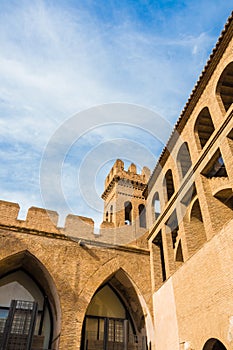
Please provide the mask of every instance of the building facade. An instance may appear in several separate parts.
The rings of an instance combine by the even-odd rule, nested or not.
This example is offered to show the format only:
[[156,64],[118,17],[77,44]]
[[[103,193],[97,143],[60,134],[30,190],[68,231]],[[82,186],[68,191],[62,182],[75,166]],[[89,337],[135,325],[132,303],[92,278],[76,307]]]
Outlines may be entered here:
[[134,163],[126,170],[122,161],[117,160],[106,179],[104,191],[104,216],[99,235],[94,234],[94,223],[92,219],[68,214],[64,228],[57,227],[58,217],[57,212],[31,207],[28,212],[26,220],[18,220],[19,204],[0,201],[0,349],[9,349],[122,350],[229,350],[233,348],[233,275],[230,270],[233,265],[233,119],[233,15],[228,20],[220,37],[151,175],[146,167],[139,175]]

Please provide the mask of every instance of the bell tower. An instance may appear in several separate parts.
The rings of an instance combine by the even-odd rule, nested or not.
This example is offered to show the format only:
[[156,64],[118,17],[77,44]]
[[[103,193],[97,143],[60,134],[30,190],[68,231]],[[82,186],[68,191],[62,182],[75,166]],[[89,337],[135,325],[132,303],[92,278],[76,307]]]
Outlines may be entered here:
[[143,193],[150,175],[150,171],[147,167],[143,167],[141,174],[137,174],[136,165],[132,163],[126,171],[124,168],[124,161],[117,159],[105,180],[105,186],[102,198],[104,201],[104,216],[102,225],[108,225],[114,227],[120,227],[126,225],[133,225],[139,219],[139,227],[146,227],[146,217],[145,200]]

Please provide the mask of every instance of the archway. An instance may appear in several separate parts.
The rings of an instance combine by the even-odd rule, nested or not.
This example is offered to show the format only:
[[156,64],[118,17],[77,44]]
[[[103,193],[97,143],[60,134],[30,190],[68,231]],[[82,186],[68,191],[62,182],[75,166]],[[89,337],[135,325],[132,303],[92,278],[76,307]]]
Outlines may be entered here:
[[58,336],[60,329],[60,307],[54,283],[48,272],[42,264],[32,255],[28,251],[24,251],[6,258],[0,262],[0,348],[15,349],[17,348],[28,349],[32,347],[36,350],[41,348],[46,349],[58,349]]
[[227,350],[225,346],[222,343],[222,342],[217,339],[213,338],[212,338],[208,340],[205,344],[203,348],[203,350]]
[[220,97],[220,101],[221,100],[225,110],[226,111],[229,109],[233,101],[233,62],[230,62],[223,71],[219,79],[216,90],[217,96],[218,97]]
[[85,319],[83,324],[81,350],[135,350],[133,349],[143,350],[147,349],[146,333],[145,328],[145,321],[142,309],[136,292],[131,282],[123,270],[120,269],[103,284],[98,289],[92,298],[85,315]]

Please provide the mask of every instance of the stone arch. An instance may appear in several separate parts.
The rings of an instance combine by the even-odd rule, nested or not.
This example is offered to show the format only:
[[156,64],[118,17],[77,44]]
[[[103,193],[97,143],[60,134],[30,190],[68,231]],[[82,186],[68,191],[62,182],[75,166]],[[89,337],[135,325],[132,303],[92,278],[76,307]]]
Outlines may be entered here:
[[152,200],[152,213],[153,221],[157,219],[159,216],[161,212],[161,207],[160,203],[159,194],[160,193],[156,192],[155,193]]
[[181,238],[178,243],[176,251],[175,258],[176,263],[178,263],[178,265],[184,262],[183,255],[183,251],[182,249]]
[[212,120],[208,107],[204,107],[199,114],[196,120],[194,128],[195,137],[197,142],[198,148],[201,149],[203,148],[213,133],[215,129]]
[[195,196],[191,202],[190,204],[189,215],[189,225],[188,229],[186,233],[186,240],[189,253],[191,255],[197,251],[206,241],[207,240],[205,228],[199,200],[197,196]]
[[224,346],[222,342],[215,338],[210,338],[210,339],[206,341],[202,350],[227,350],[225,346]]
[[232,188],[220,187],[221,188],[216,188],[216,189],[213,193],[214,197],[218,199],[219,201],[225,205],[230,209],[233,210],[233,193]]
[[229,109],[233,101],[233,62],[230,62],[225,68],[222,73],[218,81],[216,90],[216,94],[219,101],[223,106],[226,112]]
[[[147,336],[147,342],[148,344],[153,337],[153,324],[150,312],[144,299],[134,282],[125,270],[119,266],[118,259],[113,259],[98,270],[86,284],[80,296],[80,302],[83,307],[79,318],[82,322],[83,326],[85,325],[85,316],[92,299],[97,292],[105,285],[110,285],[123,302],[129,313],[135,330],[136,330],[136,335],[141,341],[145,341]],[[93,281],[95,281],[95,285],[93,287]],[[82,337],[83,335],[83,328],[82,330]]]
[[168,169],[165,175],[164,180],[164,182],[165,191],[166,197],[168,202],[172,196],[173,195],[175,190],[174,187],[174,183],[173,179],[172,170],[170,169]]
[[54,349],[58,349],[59,340],[61,324],[61,311],[59,297],[56,288],[55,284],[52,277],[44,265],[33,255],[27,250],[19,252],[4,258],[0,261],[0,281],[9,276],[13,274],[17,274],[17,272],[21,272],[28,276],[31,281],[36,284],[46,300],[48,307],[48,311],[51,318],[51,330],[49,343]]
[[183,178],[191,167],[192,165],[189,149],[188,144],[187,142],[184,142],[181,146],[178,152],[177,157],[178,171],[181,179]]

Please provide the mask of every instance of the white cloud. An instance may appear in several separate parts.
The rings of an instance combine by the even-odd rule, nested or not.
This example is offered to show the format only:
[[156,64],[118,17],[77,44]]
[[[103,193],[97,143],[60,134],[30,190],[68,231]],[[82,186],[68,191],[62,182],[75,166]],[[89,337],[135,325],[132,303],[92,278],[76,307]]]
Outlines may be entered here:
[[[33,201],[32,205],[40,203],[39,192],[39,181],[40,159],[47,144],[58,128],[62,127],[72,114],[96,105],[114,102],[123,102],[152,107],[158,114],[163,115],[173,123],[182,108],[196,78],[205,63],[207,53],[214,40],[213,35],[202,28],[192,34],[183,32],[179,26],[175,29],[175,21],[171,23],[171,32],[162,33],[156,23],[156,18],[150,30],[143,28],[125,9],[124,13],[112,5],[113,16],[112,21],[104,20],[91,10],[92,3],[85,4],[81,2],[78,7],[70,9],[66,3],[38,1],[7,2],[2,8],[0,20],[0,134],[2,145],[0,157],[4,164],[4,168],[1,172],[2,196],[10,200],[18,200],[26,203]],[[74,196],[69,200],[75,204],[76,197],[72,193],[73,180],[68,175],[67,171],[75,169],[87,152],[88,147],[92,148],[102,142],[112,140],[117,137],[117,129],[96,128],[91,133],[88,112],[81,115],[80,122],[71,130],[65,130],[54,146],[54,151],[60,150],[85,131],[89,131],[79,142],[79,152],[71,157],[69,167],[66,168],[67,196]],[[134,128],[132,135],[121,129],[121,137],[138,142],[141,134]],[[143,145],[156,155],[161,144],[153,146],[148,135]],[[105,116],[106,121],[110,123],[123,118],[112,112]],[[145,122],[144,127],[153,130],[156,121],[149,117]],[[25,195],[24,187],[31,183],[30,196]],[[161,138],[164,143],[168,136],[164,126]],[[134,114],[129,119],[136,124],[138,116]],[[180,26],[189,19],[185,16],[185,21],[180,22]],[[80,208],[85,209],[80,199]]]

